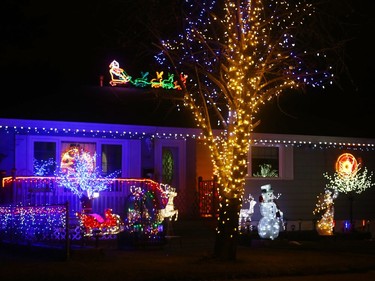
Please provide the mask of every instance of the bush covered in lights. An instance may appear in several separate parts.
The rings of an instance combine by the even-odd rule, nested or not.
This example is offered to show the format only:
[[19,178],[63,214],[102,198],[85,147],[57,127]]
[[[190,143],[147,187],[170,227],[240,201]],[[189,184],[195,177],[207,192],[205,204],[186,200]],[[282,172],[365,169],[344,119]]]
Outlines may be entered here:
[[159,243],[163,241],[164,235],[162,222],[158,218],[158,213],[161,203],[153,190],[145,190],[140,187],[132,186],[131,189],[131,193],[128,198],[126,204],[124,223],[125,226],[124,233],[120,235],[126,240],[126,243],[132,243],[133,245],[139,243]]

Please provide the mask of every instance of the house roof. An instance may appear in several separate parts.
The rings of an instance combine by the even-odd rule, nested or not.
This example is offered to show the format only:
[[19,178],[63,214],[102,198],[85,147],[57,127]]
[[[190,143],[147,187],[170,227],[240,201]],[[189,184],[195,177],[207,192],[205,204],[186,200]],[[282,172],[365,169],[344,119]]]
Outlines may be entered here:
[[[27,86],[23,85],[22,91],[16,87],[9,92],[9,103],[3,104],[0,113],[0,118],[79,122],[167,127],[196,128],[194,118],[191,112],[176,101],[182,98],[182,92],[175,90],[133,88],[127,87],[67,85],[50,85],[40,86],[39,92],[28,92]],[[263,108],[259,115],[261,122],[259,126],[255,128],[254,133],[270,134],[308,135],[359,138],[375,138],[375,133],[372,127],[367,126],[368,121],[359,119],[352,112],[350,108],[340,107],[330,114],[335,118],[325,117],[323,111],[334,110],[328,105],[324,105],[324,93],[315,93],[310,95],[297,94],[289,95],[284,99],[279,99],[272,101]],[[289,111],[284,109],[289,106]]]
[[[140,139],[148,137],[170,139],[186,139],[191,138],[204,140],[204,137],[200,129],[195,128],[170,127],[112,124],[85,122],[76,122],[22,119],[16,119],[0,118],[0,131],[21,134],[31,134],[57,136],[78,136],[98,138],[129,139]],[[361,138],[337,137],[324,136],[304,135],[276,134],[272,134],[252,133],[252,144],[262,144],[288,146],[309,146],[315,148],[320,148],[335,147],[344,149],[375,150],[375,139]],[[215,130],[216,135],[221,132],[219,130]]]
[[[176,99],[181,98],[181,92],[167,90],[118,87],[107,86],[103,87],[81,86],[72,87],[52,88],[39,94],[30,93],[30,97],[23,98],[20,100],[15,100],[2,109],[0,117],[10,118],[42,120],[87,122],[100,123],[143,125],[171,126],[186,127],[194,127],[192,114],[188,112],[184,108],[176,109]],[[162,98],[167,95],[169,98]]]

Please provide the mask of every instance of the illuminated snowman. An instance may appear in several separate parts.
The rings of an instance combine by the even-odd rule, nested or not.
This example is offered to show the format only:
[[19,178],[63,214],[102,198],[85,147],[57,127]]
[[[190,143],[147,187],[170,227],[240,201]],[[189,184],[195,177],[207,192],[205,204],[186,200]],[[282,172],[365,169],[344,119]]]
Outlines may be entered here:
[[258,224],[258,233],[261,238],[265,238],[273,240],[278,237],[280,231],[284,230],[283,221],[283,214],[278,207],[275,200],[279,198],[281,195],[275,196],[272,189],[270,184],[261,186],[261,191],[262,193],[259,199],[260,203],[260,212],[262,216]]

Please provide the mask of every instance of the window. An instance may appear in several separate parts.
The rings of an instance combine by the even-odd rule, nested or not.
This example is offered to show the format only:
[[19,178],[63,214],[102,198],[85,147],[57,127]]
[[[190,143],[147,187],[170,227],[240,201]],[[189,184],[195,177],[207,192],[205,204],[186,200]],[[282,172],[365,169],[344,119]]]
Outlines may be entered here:
[[56,143],[54,142],[34,142],[34,153],[33,157],[34,157],[33,169],[34,174],[40,176],[50,176],[54,175],[54,172],[56,168]]
[[256,146],[252,146],[251,149],[251,177],[279,177],[279,147]]
[[161,139],[158,138],[154,140],[154,149],[155,153],[154,162],[153,166],[155,170],[154,169],[155,180],[165,184],[167,184],[176,189],[178,193],[180,186],[184,186],[186,181],[186,155],[187,149],[185,140],[181,140]]
[[[140,167],[141,163],[139,141],[131,140],[112,140],[92,139],[88,140],[84,138],[71,138],[64,136],[63,138],[58,136],[29,136],[22,139],[20,135],[17,140],[20,144],[16,151],[16,167],[18,175],[54,176],[57,170],[65,168],[70,165],[72,152],[77,148],[81,149],[93,158],[93,168],[97,169],[103,177],[112,176],[114,172],[116,177],[140,177]],[[126,166],[126,170],[122,169]]]
[[86,152],[93,156],[96,154],[96,144],[94,143],[75,142],[62,142],[61,145],[61,156],[65,153],[72,149],[72,148],[77,147],[84,150]]
[[[120,145],[104,144],[101,147],[101,157],[102,175],[105,176],[109,175],[115,172],[121,172],[122,170],[122,146]],[[122,174],[120,173],[119,177]]]
[[172,151],[168,148],[163,148],[162,155],[162,166],[163,170],[162,175],[162,179],[163,183],[169,184],[171,185],[173,180],[174,170],[174,159]]
[[257,145],[255,145],[250,148],[249,154],[248,177],[251,177],[253,179],[263,179],[261,178],[289,180],[293,179],[293,167],[294,163],[293,158],[293,146],[285,146],[281,145],[277,146]]
[[73,169],[75,161],[75,157],[79,155],[85,154],[84,158],[86,162],[86,164],[91,166],[90,169],[95,169],[96,165],[96,147],[95,143],[86,143],[78,142],[80,143],[65,142],[61,142],[61,158],[59,166],[63,170],[69,169]]

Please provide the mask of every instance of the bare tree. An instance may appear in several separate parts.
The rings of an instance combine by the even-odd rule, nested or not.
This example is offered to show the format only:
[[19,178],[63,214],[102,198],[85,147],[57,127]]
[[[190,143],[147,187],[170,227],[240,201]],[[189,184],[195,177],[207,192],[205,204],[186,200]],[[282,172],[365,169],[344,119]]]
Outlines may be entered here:
[[[248,153],[251,142],[251,135],[254,129],[259,124],[258,113],[264,104],[290,90],[305,90],[310,87],[323,87],[334,80],[326,55],[330,48],[322,49],[318,40],[314,41],[314,33],[309,25],[315,23],[310,19],[314,12],[314,7],[309,3],[294,1],[238,0],[234,1],[201,1],[187,0],[182,23],[184,30],[177,38],[163,41],[159,46],[161,51],[157,57],[160,63],[168,65],[180,77],[188,75],[187,83],[183,88],[183,103],[193,114],[197,125],[201,128],[210,149],[215,175],[218,181],[220,200],[219,214],[214,251],[214,257],[224,260],[236,260],[239,213],[242,205],[248,164]],[[215,128],[224,129],[217,135]]]

